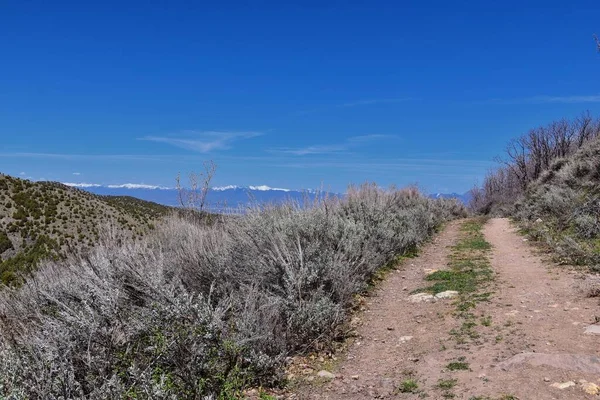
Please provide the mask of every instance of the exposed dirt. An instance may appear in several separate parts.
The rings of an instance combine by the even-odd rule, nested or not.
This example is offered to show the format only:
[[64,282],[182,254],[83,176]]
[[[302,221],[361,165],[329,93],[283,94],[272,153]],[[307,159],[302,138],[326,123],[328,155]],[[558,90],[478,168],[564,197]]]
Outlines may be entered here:
[[[594,317],[600,314],[599,300],[585,297],[576,287],[580,274],[542,260],[506,219],[492,219],[485,226],[484,235],[494,248],[488,254],[496,277],[486,290],[494,292],[488,301],[479,302],[471,312],[477,317],[476,335],[463,341],[450,333],[460,328],[464,321],[457,317],[456,301],[451,300],[417,303],[407,301],[410,292],[427,285],[424,280],[427,269],[445,269],[451,249],[459,238],[461,221],[454,221],[424,249],[420,256],[405,263],[403,268],[391,274],[369,300],[357,329],[358,337],[348,351],[346,357],[333,372],[336,378],[318,385],[319,378],[289,397],[299,399],[442,398],[473,399],[600,399],[600,396],[585,393],[581,379],[600,385],[600,335],[584,334],[585,327],[595,322]],[[553,383],[564,383],[572,380],[576,385],[563,389],[552,387]],[[449,370],[452,363],[467,370]],[[403,384],[413,392],[402,393]],[[409,387],[414,383],[419,387]]]

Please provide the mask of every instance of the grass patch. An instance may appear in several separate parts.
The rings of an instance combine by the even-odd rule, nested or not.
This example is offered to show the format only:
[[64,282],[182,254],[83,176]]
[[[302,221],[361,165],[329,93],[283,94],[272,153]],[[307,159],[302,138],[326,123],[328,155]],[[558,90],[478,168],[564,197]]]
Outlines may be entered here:
[[449,390],[455,387],[457,383],[457,379],[440,379],[437,384],[436,387],[443,390]]
[[418,383],[413,379],[405,379],[400,385],[398,389],[399,394],[400,393],[415,393],[418,389]]
[[473,300],[480,301],[487,301],[492,293],[475,294],[483,283],[492,280],[493,274],[485,253],[491,249],[491,245],[486,241],[481,231],[486,220],[477,218],[465,221],[461,227],[461,238],[453,248],[448,265],[450,269],[433,272],[426,277],[427,281],[435,283],[419,291],[435,294],[448,290],[458,291],[462,296],[464,301],[468,301],[466,295],[473,294]]
[[481,336],[477,330],[478,322],[487,327],[491,325],[491,318],[477,318],[473,312],[479,302],[488,302],[493,294],[490,290],[484,291],[494,277],[488,257],[491,246],[486,240],[482,232],[486,219],[482,218],[472,218],[464,221],[460,228],[460,238],[452,250],[448,262],[448,269],[437,271],[428,275],[425,279],[430,285],[417,291],[435,294],[449,290],[457,291],[459,295],[455,303],[456,309],[455,316],[463,320],[461,326],[453,329],[450,333],[458,344],[464,344],[471,340],[477,341]]
[[469,363],[462,361],[456,361],[448,364],[445,368],[449,370],[450,371],[469,370]]

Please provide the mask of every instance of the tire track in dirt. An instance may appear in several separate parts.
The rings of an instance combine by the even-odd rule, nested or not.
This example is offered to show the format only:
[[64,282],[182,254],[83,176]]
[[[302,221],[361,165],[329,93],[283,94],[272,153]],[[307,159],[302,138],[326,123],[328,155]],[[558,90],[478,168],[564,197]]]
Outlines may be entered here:
[[335,372],[336,379],[322,387],[307,387],[294,397],[304,399],[354,399],[381,398],[393,396],[396,389],[405,376],[407,368],[411,368],[432,350],[440,347],[439,339],[441,334],[446,335],[453,325],[453,321],[440,317],[438,313],[448,314],[453,310],[450,302],[414,304],[407,301],[410,292],[423,286],[424,269],[440,269],[446,265],[451,246],[455,244],[459,234],[460,221],[453,221],[425,247],[416,258],[406,260],[402,267],[389,275],[372,296],[367,298],[366,310],[360,315],[361,325],[357,330],[357,337],[340,366]]
[[[410,292],[424,286],[425,270],[445,268],[451,248],[459,240],[461,220],[452,222],[415,259],[407,260],[401,269],[391,274],[368,301],[356,339],[335,371],[336,378],[320,386],[315,384],[304,388],[288,397],[298,399],[419,398],[425,396],[434,399],[452,398],[463,399],[600,399],[598,396],[587,394],[579,380],[600,384],[600,373],[594,369],[600,367],[600,336],[584,334],[585,326],[594,322],[594,315],[600,314],[599,300],[586,298],[576,287],[578,274],[549,264],[533,253],[531,246],[518,235],[507,219],[491,219],[484,228],[485,237],[493,246],[489,258],[496,277],[489,290],[494,292],[489,302],[479,302],[472,312],[480,323],[474,328],[477,333],[471,341],[458,341],[450,332],[460,327],[462,321],[456,317],[456,305],[450,300],[414,304],[407,301]],[[397,390],[409,378],[419,384],[414,393],[402,393]],[[464,360],[469,370],[450,371],[447,364],[457,360]],[[559,390],[551,384],[572,381],[577,385]],[[439,382],[451,387],[444,391]]]

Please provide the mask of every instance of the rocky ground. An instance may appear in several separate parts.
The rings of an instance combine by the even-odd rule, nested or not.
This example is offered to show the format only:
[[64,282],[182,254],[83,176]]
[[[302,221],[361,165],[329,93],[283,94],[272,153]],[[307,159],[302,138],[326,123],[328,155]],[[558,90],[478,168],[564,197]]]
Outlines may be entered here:
[[[436,399],[600,399],[600,307],[598,298],[587,297],[581,288],[586,274],[553,265],[536,254],[534,248],[504,219],[491,219],[484,225],[483,234],[492,247],[464,253],[464,221],[454,221],[414,259],[410,259],[388,277],[367,300],[364,311],[355,317],[356,335],[345,354],[321,358],[305,364],[295,365],[290,377],[297,383],[292,393],[284,394],[286,398],[307,399],[431,398]],[[425,280],[429,273],[449,268],[450,262],[469,263],[470,254],[490,269],[489,278],[478,283],[478,287],[467,296],[458,296],[452,291],[442,291],[436,296],[414,293],[432,283]]]

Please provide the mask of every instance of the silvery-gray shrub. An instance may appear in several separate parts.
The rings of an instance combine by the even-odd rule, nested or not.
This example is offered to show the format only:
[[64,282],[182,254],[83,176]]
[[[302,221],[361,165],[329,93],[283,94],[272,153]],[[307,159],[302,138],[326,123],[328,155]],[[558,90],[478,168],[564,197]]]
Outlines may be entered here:
[[289,204],[255,207],[244,215],[223,218],[216,223],[202,224],[199,220],[173,216],[160,226],[154,236],[120,245],[109,237],[85,257],[74,257],[62,262],[46,264],[20,289],[4,289],[0,294],[0,353],[4,361],[0,369],[0,397],[43,399],[77,398],[102,399],[134,397],[164,399],[233,396],[246,385],[274,385],[281,381],[281,368],[287,355],[326,348],[342,337],[354,294],[364,291],[377,270],[397,257],[420,246],[444,220],[464,215],[464,208],[454,201],[428,199],[414,189],[384,190],[370,183],[359,187],[351,187],[344,198],[322,198],[310,204]]

